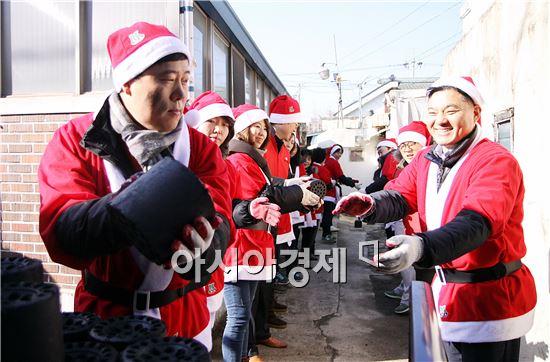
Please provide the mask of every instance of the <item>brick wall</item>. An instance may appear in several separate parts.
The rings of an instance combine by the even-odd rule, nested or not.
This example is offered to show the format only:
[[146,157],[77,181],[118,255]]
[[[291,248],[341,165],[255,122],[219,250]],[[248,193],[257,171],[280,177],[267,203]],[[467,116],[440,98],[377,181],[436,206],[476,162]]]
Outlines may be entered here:
[[1,213],[0,226],[1,234],[0,238],[2,250],[17,251],[29,257],[42,260],[46,274],[46,281],[55,283],[67,294],[72,294],[74,287],[80,278],[80,272],[52,262],[39,235],[38,226],[39,204],[40,200],[37,179],[37,171],[43,151],[57,128],[78,115],[65,114],[43,115],[0,116],[0,173],[0,194],[1,200],[0,207]]

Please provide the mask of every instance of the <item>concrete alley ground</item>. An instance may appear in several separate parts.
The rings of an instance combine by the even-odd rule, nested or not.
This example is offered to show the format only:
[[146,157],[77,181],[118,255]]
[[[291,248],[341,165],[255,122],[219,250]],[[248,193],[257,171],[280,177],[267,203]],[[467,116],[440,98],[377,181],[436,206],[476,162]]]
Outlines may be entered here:
[[[354,228],[353,219],[341,217],[339,221],[335,218],[333,224],[339,227],[336,244],[320,241],[320,230],[317,237],[316,249],[347,248],[347,283],[333,284],[333,274],[323,270],[316,273],[309,269],[310,280],[307,286],[300,288],[289,286],[284,293],[276,293],[277,300],[288,306],[288,313],[278,313],[288,324],[286,329],[271,329],[272,334],[288,343],[288,348],[276,349],[260,346],[260,356],[266,361],[385,361],[408,360],[409,317],[394,314],[393,310],[400,301],[386,298],[383,293],[399,284],[399,277],[376,274],[370,266],[359,259],[359,241],[379,239],[379,246],[385,245],[385,235],[381,225],[370,226],[363,224],[362,228]],[[214,339],[213,361],[221,361],[220,343],[223,326],[216,326]]]

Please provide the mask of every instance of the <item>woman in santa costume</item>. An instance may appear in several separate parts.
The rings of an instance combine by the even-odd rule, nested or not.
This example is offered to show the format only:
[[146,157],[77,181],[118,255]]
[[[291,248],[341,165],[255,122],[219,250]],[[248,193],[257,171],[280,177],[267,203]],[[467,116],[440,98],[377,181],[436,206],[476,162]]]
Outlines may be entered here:
[[[256,223],[236,230],[235,240],[231,243],[224,258],[225,272],[225,283],[224,298],[228,315],[223,337],[222,349],[224,361],[239,361],[247,356],[248,328],[253,300],[258,281],[271,281],[275,273],[275,266],[273,237],[270,233],[273,227],[258,219]],[[263,154],[268,142],[269,132],[269,118],[264,111],[252,105],[244,104],[234,109],[235,127],[236,136],[229,144],[229,161],[240,176],[240,183],[235,197],[241,200],[247,200],[262,196],[268,197],[269,201],[280,206],[282,213],[287,213],[308,206],[317,205],[319,198],[304,187],[296,185],[284,187],[281,183],[274,185],[271,173]]]
[[[395,175],[397,177],[410,162],[411,162],[418,152],[428,145],[430,137],[429,132],[425,124],[420,121],[414,121],[399,129],[399,133],[397,138],[398,150],[390,155],[398,162]],[[407,314],[410,308],[410,289],[412,282],[416,277],[415,267],[411,266],[400,272],[402,279],[400,283],[396,288],[383,292],[386,297],[400,300],[400,304],[394,309],[394,313],[399,314]],[[421,232],[420,223],[418,213],[408,215],[401,220],[404,228],[404,233],[411,236],[415,232]],[[391,189],[392,180],[385,185],[385,189]]]
[[332,212],[340,196],[339,193],[339,183],[351,187],[355,187],[358,181],[344,175],[344,174],[339,161],[343,153],[343,146],[336,144],[327,149],[327,156],[324,162],[324,166],[329,172],[333,181],[334,187],[327,190],[327,194],[324,198],[324,205],[322,221],[321,220],[322,236],[323,240],[328,241],[333,241],[331,234],[331,229],[333,216]]
[[354,193],[341,200],[334,211],[357,215],[365,215],[369,222],[396,220],[418,210],[422,232],[412,235],[399,235],[387,240],[387,245],[395,248],[378,257],[380,272],[395,273],[405,269],[414,263],[423,267],[438,266],[432,286],[439,316],[441,335],[450,361],[518,361],[521,337],[529,331],[533,323],[536,294],[534,280],[528,268],[520,260],[527,253],[522,226],[524,189],[522,172],[516,159],[503,147],[483,137],[479,124],[482,101],[481,95],[470,77],[450,77],[438,79],[428,90],[428,107],[426,123],[435,143],[432,147],[422,150],[402,172],[389,189],[369,195]]
[[[324,150],[320,148],[316,148],[312,150],[306,150],[302,156],[304,158],[304,162],[302,165],[300,176],[307,175],[324,182],[327,190],[334,187],[329,171],[323,166],[326,154]],[[315,240],[320,220],[322,219],[323,207],[305,214],[305,219],[304,226],[302,230],[302,249],[309,249],[310,259],[314,260],[318,260],[318,257],[315,253]]]
[[[195,338],[206,344],[205,336],[208,332],[209,313],[207,308],[203,280],[185,279],[171,267],[170,257],[174,251],[185,251],[194,257],[214,256],[216,250],[224,250],[229,238],[229,220],[232,214],[228,190],[227,169],[218,149],[207,137],[185,124],[182,113],[188,94],[188,83],[190,74],[189,53],[183,42],[163,26],[140,22],[110,34],[107,46],[112,65],[115,90],[105,101],[99,111],[72,120],[58,129],[45,151],[38,172],[41,198],[40,219],[40,234],[53,261],[82,271],[83,277],[75,291],[75,312],[92,312],[103,318],[129,314],[146,315],[162,319],[166,323],[167,335]],[[136,172],[145,171],[144,178],[158,165],[165,164],[166,158],[173,158],[189,168],[202,182],[208,191],[218,216],[215,221],[199,217],[190,225],[184,226],[179,240],[164,240],[170,247],[162,251],[162,260],[137,249],[133,232],[119,223],[112,213],[112,203],[122,196],[136,178]],[[172,210],[158,209],[159,218],[176,218]],[[167,180],[166,189],[181,187]],[[173,198],[181,198],[184,193],[175,193]]]
[[[212,91],[207,91],[198,96],[190,106],[188,111],[185,115],[187,124],[192,126],[205,135],[219,147],[224,159],[228,154],[229,141],[234,137],[234,118],[232,109],[219,94]],[[269,203],[268,197],[262,197],[251,200],[237,200],[237,189],[240,184],[240,178],[233,165],[226,160],[229,182],[229,193],[234,211],[233,218],[229,220],[231,229],[231,240],[234,240],[235,232],[235,226],[240,227],[249,225],[261,220],[275,227],[280,217],[279,206]],[[210,315],[209,329],[212,329],[215,321],[216,313],[222,305],[223,299],[224,275],[223,265],[219,265],[205,287],[207,298],[207,304]]]
[[378,167],[373,176],[373,182],[364,188],[366,193],[371,193],[382,190],[387,182],[395,178],[396,176],[396,169],[398,162],[392,155],[397,148],[396,140],[392,138],[384,139],[377,144],[376,148],[378,156]]

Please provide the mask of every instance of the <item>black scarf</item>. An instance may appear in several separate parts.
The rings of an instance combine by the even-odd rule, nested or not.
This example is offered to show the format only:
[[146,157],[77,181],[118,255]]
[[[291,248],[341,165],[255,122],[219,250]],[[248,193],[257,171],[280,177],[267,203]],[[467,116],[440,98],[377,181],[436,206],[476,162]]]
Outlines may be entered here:
[[265,174],[269,180],[272,180],[272,176],[268,165],[266,159],[262,156],[258,150],[249,144],[243,141],[236,139],[232,139],[229,143],[229,155],[236,153],[242,153],[246,154],[252,158]]
[[451,169],[462,157],[476,138],[477,134],[479,131],[477,125],[472,132],[463,139],[452,149],[446,152],[442,158],[437,152],[436,149],[439,145],[434,144],[425,156],[428,160],[437,164],[438,165],[437,182],[437,192],[439,190]]

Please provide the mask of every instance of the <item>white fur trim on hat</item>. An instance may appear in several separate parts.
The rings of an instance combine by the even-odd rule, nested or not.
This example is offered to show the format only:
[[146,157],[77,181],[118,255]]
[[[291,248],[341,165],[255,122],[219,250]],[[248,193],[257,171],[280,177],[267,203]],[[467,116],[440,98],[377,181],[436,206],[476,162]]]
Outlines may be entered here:
[[266,112],[260,109],[250,109],[237,117],[235,122],[234,129],[235,133],[239,133],[251,125],[255,123],[259,122],[263,120],[270,120]]
[[476,86],[467,80],[461,77],[442,77],[433,83],[430,88],[442,87],[447,86],[453,87],[459,89],[471,97],[475,104],[482,106],[484,103],[484,101],[481,94]]
[[342,151],[343,152],[342,146],[341,148],[339,145],[336,145],[331,149],[330,154],[331,156],[338,151]]
[[220,117],[225,116],[230,118],[234,120],[233,112],[230,106],[226,104],[220,103],[213,103],[198,110],[200,117],[200,121],[195,127],[208,120],[216,117]]
[[117,91],[121,90],[123,85],[134,78],[162,58],[168,55],[178,53],[183,53],[190,59],[189,51],[185,44],[178,38],[174,36],[162,36],[151,40],[141,46],[128,56],[114,68],[112,73],[114,86]]
[[426,146],[427,142],[427,140],[425,136],[419,133],[411,131],[406,131],[404,132],[399,134],[397,138],[397,144],[400,145],[405,142],[407,142],[411,141],[416,142],[422,145],[422,146]]
[[378,149],[380,147],[386,147],[390,148],[395,149],[397,148],[395,143],[392,142],[387,140],[383,140],[378,143],[376,147]]
[[301,113],[283,114],[271,113],[270,118],[270,122],[273,124],[278,124],[299,123],[307,123],[307,120],[303,117]]

